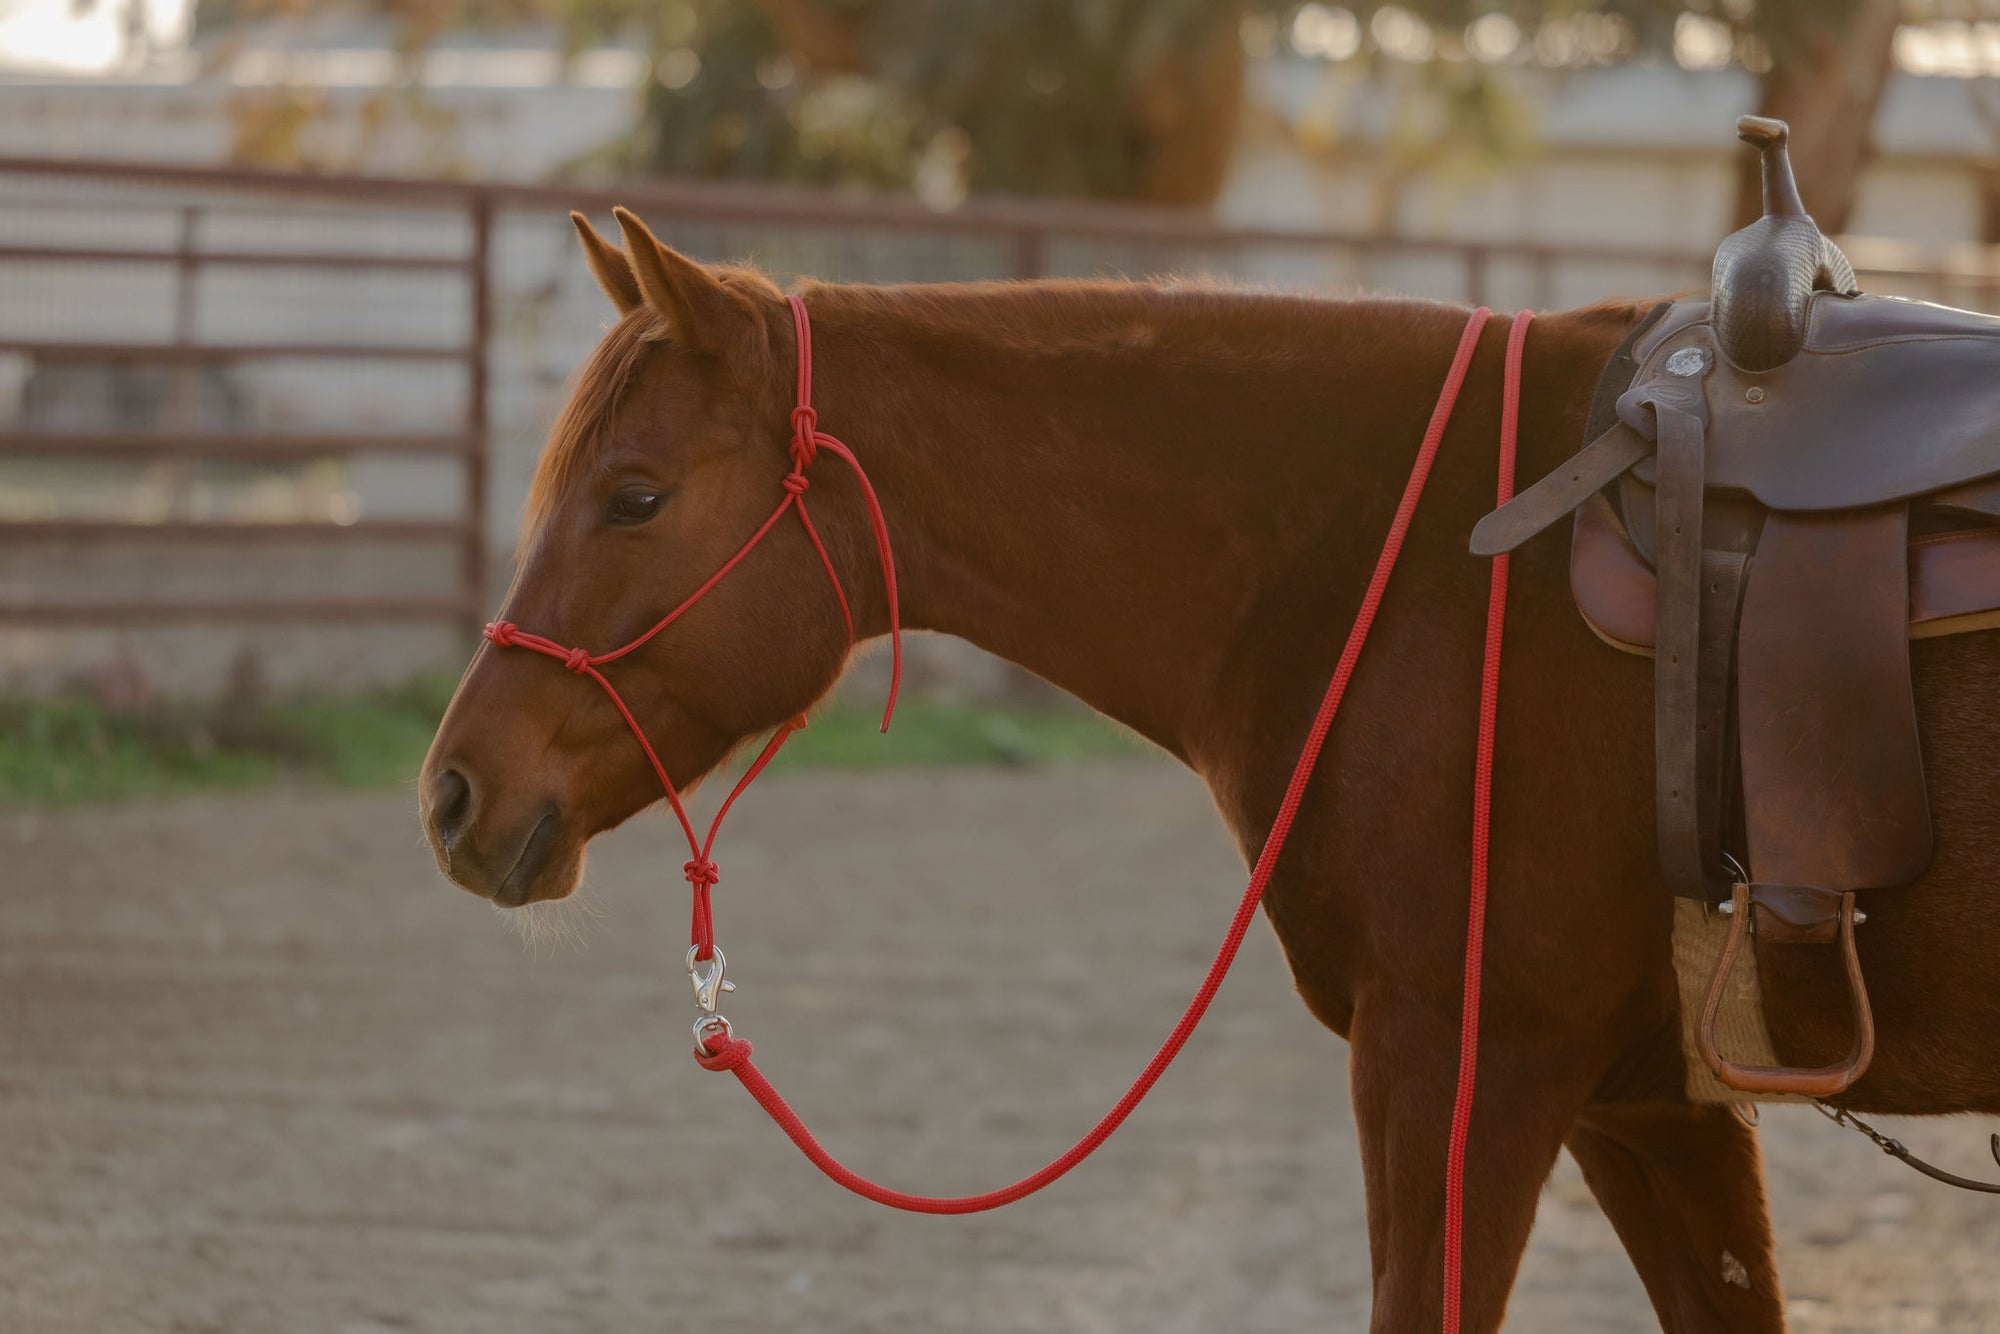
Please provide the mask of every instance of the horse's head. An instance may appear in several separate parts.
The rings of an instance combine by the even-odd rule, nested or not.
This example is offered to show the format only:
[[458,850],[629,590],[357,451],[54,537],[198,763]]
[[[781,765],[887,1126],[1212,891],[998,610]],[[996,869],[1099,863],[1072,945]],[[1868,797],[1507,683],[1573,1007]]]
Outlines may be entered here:
[[[518,570],[502,612],[503,621],[595,655],[626,645],[683,601],[728,560],[784,496],[787,432],[790,323],[782,294],[754,273],[708,270],[661,245],[634,216],[621,210],[622,253],[575,217],[591,269],[622,314],[584,367],[540,461],[529,503]],[[607,694],[549,657],[484,643],[470,664],[435,737],[420,778],[420,813],[440,866],[460,886],[508,906],[565,896],[580,880],[586,841],[662,797],[660,785]],[[631,707],[675,785],[686,786],[715,768],[739,742],[800,712],[827,690],[840,672],[847,644],[839,604],[829,596],[802,525],[786,523],[664,632],[602,670]]]

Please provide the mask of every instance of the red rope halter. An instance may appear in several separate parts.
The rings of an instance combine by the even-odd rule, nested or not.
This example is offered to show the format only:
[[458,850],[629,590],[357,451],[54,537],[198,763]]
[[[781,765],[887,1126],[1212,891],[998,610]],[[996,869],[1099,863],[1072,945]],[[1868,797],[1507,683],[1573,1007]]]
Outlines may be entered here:
[[791,295],[797,362],[797,402],[791,413],[790,471],[782,480],[784,498],[738,550],[714,573],[654,625],[621,647],[597,654],[525,631],[505,620],[486,624],[483,636],[499,648],[522,647],[563,662],[573,674],[591,677],[606,693],[644,753],[688,842],[691,857],[683,869],[692,891],[691,957],[707,961],[715,951],[710,893],[720,876],[711,854],[724,817],[736,799],[763,772],[792,733],[806,725],[802,715],[781,724],[721,804],[704,837],[699,839],[675,786],[639,721],[600,668],[627,656],[654,639],[722,581],[769,534],[788,510],[795,510],[829,580],[840,609],[850,650],[854,641],[854,623],[848,599],[804,500],[810,484],[806,474],[821,450],[830,451],[847,465],[856,478],[868,513],[884,577],[892,647],[892,674],[880,730],[888,730],[899,690],[902,670],[899,602],[892,549],[878,497],[855,454],[837,438],[819,430],[812,399],[811,332],[806,308],[799,296]]
[[[650,641],[715,586],[767,535],[789,508],[795,507],[836,593],[851,646],[854,626],[846,595],[805,505],[806,471],[820,449],[831,450],[853,470],[867,508],[884,574],[895,658],[883,729],[887,729],[901,677],[900,626],[892,552],[878,499],[859,461],[844,444],[819,430],[811,399],[811,338],[806,309],[792,296],[798,364],[798,401],[791,414],[793,470],[782,479],[786,497],[732,557],[670,613],[637,638],[618,649],[595,655],[496,621],[484,633],[497,647],[521,646],[559,660],[574,674],[592,677],[611,699],[652,766],[689,843],[691,858],[683,869],[693,896],[689,970],[701,1012],[694,1025],[696,1060],[706,1069],[731,1071],[802,1152],[835,1183],[867,1199],[910,1212],[960,1214],[990,1210],[1022,1198],[1059,1179],[1098,1148],[1140,1104],[1192,1036],[1232,965],[1291,830],[1305,791],[1364,646],[1490,312],[1482,306],[1468,318],[1357,615],[1289,778],[1279,809],[1214,960],[1171,1032],[1116,1104],[1068,1152],[1009,1186],[973,1196],[945,1197],[915,1195],[881,1186],[850,1170],[829,1154],[752,1062],[752,1044],[735,1037],[715,1007],[720,991],[730,989],[715,942],[710,891],[720,875],[710,855],[724,815],[804,720],[796,717],[779,727],[721,804],[704,839],[698,839],[668,773],[629,707],[600,669]],[[1451,1124],[1447,1166],[1444,1330],[1455,1334],[1459,1324],[1464,1163],[1475,1081],[1494,745],[1507,571],[1504,555],[1492,565],[1474,786],[1474,841],[1458,1087]],[[1498,486],[1499,503],[1511,496],[1523,353],[1530,314],[1524,310],[1512,322],[1507,343]]]

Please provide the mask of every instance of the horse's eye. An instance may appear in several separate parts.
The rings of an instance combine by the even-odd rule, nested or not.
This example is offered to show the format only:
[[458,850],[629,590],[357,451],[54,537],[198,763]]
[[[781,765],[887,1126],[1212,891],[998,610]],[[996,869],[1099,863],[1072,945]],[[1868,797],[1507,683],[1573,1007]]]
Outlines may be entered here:
[[646,522],[657,513],[664,499],[663,493],[652,488],[636,486],[622,489],[614,494],[607,508],[606,517],[609,523],[621,525],[634,525]]

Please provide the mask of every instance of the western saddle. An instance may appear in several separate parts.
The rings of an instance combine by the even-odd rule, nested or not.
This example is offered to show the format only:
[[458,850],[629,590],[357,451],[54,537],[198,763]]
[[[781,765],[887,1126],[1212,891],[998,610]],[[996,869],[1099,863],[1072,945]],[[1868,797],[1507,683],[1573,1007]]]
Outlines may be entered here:
[[[1572,513],[1571,586],[1591,629],[1615,647],[1654,656],[1658,847],[1667,886],[1733,917],[1696,1031],[1700,1053],[1723,1084],[1743,1092],[1828,1098],[1859,1079],[1872,1057],[1875,1031],[1855,945],[1856,895],[1915,882],[1931,863],[1932,837],[1907,640],[2000,625],[2000,393],[2000,319],[1917,301],[1860,294],[1849,262],[1803,210],[1790,166],[1784,122],[1745,116],[1737,133],[1762,152],[1765,217],[1726,238],[1715,256],[1711,294],[1659,305],[1615,354],[1600,383],[1582,451],[1476,526],[1471,550],[1485,556],[1508,550]],[[1837,945],[1851,999],[1854,1037],[1845,1060],[1817,1069],[1737,1064],[1715,1049],[1716,1012],[1746,934],[1772,945]]]

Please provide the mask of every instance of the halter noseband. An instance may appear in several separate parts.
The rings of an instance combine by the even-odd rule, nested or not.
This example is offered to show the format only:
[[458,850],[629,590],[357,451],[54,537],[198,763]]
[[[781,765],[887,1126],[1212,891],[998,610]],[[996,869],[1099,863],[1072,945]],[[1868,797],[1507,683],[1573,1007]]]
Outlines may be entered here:
[[691,855],[683,870],[692,892],[691,944],[688,956],[689,975],[703,1014],[696,1024],[697,1045],[701,1047],[703,1034],[728,1033],[728,1021],[714,1011],[718,992],[734,988],[722,978],[723,956],[714,943],[711,891],[720,875],[711,853],[721,825],[732,804],[769,764],[791,734],[806,725],[803,714],[781,723],[720,805],[703,839],[698,837],[675,786],[636,716],[601,669],[650,642],[709,592],[767,536],[789,510],[795,510],[829,580],[839,606],[850,651],[854,642],[854,623],[850,605],[830,557],[806,507],[807,472],[821,450],[830,451],[852,470],[866,506],[884,578],[892,646],[892,672],[881,728],[886,731],[893,715],[902,671],[899,602],[892,550],[880,502],[859,460],[843,442],[820,430],[812,399],[811,329],[805,305],[797,295],[788,295],[795,333],[798,399],[790,414],[790,471],[781,481],[785,497],[739,549],[717,570],[659,621],[622,647],[595,654],[519,628],[515,623],[499,619],[484,626],[483,636],[498,648],[521,647],[560,661],[574,675],[592,677],[608,696],[647,758],[686,837]]

